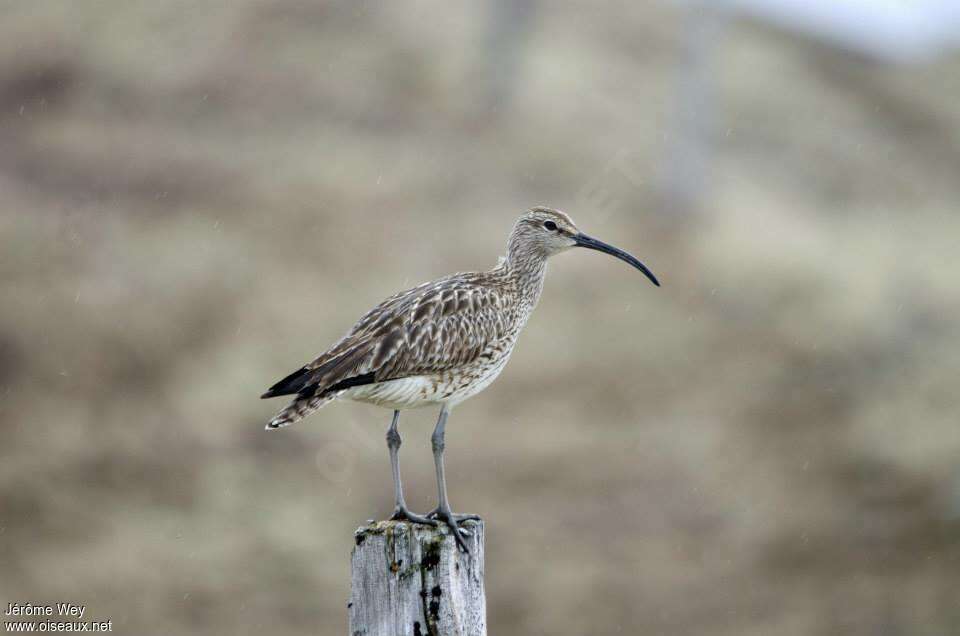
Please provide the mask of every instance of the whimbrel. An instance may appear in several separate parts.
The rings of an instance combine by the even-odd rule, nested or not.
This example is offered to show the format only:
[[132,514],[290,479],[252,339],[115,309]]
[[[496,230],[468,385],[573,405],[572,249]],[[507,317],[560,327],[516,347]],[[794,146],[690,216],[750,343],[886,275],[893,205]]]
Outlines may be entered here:
[[[577,246],[608,253],[637,268],[659,287],[656,277],[634,256],[580,232],[566,213],[544,207],[534,207],[519,218],[509,237],[506,256],[489,272],[455,274],[394,295],[364,315],[344,337],[316,359],[273,385],[262,397],[297,396],[266,425],[268,430],[290,425],[338,398],[375,404],[395,411],[386,436],[394,485],[395,507],[391,519],[436,525],[439,519],[448,525],[461,548],[467,550],[459,523],[477,516],[453,514],[448,501],[443,462],[445,427],[451,408],[489,386],[506,365],[520,333],[536,305],[543,289],[547,258]],[[438,506],[424,517],[410,512],[403,498],[398,452],[401,444],[398,423],[400,410],[439,404],[441,410],[431,439],[438,487]]]

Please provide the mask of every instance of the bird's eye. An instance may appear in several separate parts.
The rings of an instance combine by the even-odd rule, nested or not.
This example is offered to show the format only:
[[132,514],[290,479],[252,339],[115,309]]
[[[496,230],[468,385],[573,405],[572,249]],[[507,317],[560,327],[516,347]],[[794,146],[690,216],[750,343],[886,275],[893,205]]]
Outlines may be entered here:
[[558,228],[557,224],[553,221],[549,220],[544,222],[543,227],[547,230],[552,232],[557,230]]

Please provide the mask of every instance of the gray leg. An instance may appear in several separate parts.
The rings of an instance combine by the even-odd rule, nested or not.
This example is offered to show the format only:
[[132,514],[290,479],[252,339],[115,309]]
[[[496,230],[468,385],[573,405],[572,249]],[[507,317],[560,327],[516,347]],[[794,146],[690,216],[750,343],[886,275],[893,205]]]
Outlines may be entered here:
[[408,510],[403,497],[399,466],[399,456],[398,452],[402,441],[397,427],[400,411],[395,409],[392,422],[387,432],[386,437],[390,458],[394,484],[395,500],[395,507],[390,520],[407,520],[418,523],[437,525],[436,521],[427,518],[413,513]]
[[445,426],[448,415],[448,407],[444,405],[431,439],[435,463],[438,488],[438,507],[427,515],[444,521],[451,529],[459,547],[465,552],[470,552],[463,538],[471,533],[458,527],[458,522],[470,519],[480,519],[475,515],[457,515],[451,511],[447,496],[447,490],[445,480],[443,453],[445,446]]

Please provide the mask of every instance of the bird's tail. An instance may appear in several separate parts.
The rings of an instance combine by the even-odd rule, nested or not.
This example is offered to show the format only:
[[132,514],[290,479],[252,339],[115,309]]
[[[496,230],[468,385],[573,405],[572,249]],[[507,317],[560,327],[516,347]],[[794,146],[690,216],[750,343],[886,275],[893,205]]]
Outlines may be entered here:
[[272,430],[284,427],[294,423],[304,418],[336,398],[336,394],[328,394],[320,396],[316,395],[307,397],[299,397],[292,402],[269,421],[266,426],[266,430]]

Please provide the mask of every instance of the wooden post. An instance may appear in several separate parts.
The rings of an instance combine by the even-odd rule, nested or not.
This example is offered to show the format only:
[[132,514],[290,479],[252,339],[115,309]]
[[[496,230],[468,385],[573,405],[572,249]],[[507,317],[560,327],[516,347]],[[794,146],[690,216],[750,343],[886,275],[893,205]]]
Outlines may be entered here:
[[486,605],[484,587],[484,522],[467,522],[462,526],[473,534],[468,540],[469,555],[459,551],[453,537],[445,526],[434,527],[406,522],[382,521],[358,528],[351,560],[352,569],[351,598],[348,604],[350,636],[486,636]]

